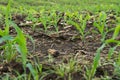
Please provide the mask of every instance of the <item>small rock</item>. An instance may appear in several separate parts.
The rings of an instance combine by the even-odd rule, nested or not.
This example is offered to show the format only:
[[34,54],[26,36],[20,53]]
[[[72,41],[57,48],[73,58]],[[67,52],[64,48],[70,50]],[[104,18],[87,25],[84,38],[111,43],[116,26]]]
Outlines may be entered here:
[[48,51],[48,55],[49,54],[53,56],[54,57],[55,57],[59,56],[60,52],[58,50],[52,49],[48,49],[47,53]]

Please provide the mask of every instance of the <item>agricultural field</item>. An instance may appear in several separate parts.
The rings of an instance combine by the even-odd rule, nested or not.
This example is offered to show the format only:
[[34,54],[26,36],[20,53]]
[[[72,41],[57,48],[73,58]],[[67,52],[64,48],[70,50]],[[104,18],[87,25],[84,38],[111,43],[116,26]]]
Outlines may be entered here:
[[0,0],[0,80],[120,80],[120,0]]

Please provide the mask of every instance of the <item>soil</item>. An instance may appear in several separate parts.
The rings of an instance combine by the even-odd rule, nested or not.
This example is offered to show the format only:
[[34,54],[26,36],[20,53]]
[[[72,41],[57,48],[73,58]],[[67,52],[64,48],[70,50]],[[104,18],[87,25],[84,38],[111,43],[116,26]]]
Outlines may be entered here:
[[[26,15],[15,15],[14,14],[13,19],[16,23],[24,32],[25,33],[29,35],[34,39],[35,45],[35,51],[34,48],[33,50],[34,46],[30,39],[27,39],[27,43],[28,51],[29,51],[28,58],[31,63],[34,63],[34,59],[37,57],[38,58],[40,63],[43,64],[43,71],[52,70],[54,70],[54,66],[57,66],[58,64],[65,63],[65,64],[68,63],[69,59],[74,57],[77,56],[77,61],[78,65],[80,65],[82,69],[81,69],[82,71],[80,72],[76,71],[71,73],[72,79],[73,80],[85,80],[84,76],[85,72],[85,67],[83,66],[89,66],[93,61],[96,51],[101,45],[102,44],[100,40],[101,39],[101,35],[92,31],[97,29],[93,26],[93,22],[92,18],[91,20],[87,22],[87,27],[85,33],[87,33],[86,37],[85,35],[85,40],[82,40],[80,35],[74,26],[63,23],[62,24],[62,20],[58,22],[59,30],[57,33],[52,25],[51,26],[48,30],[48,32],[46,32],[42,29],[43,27],[44,26],[40,23],[36,26],[34,30],[33,29],[28,23],[27,25],[25,20],[24,22],[25,16]],[[100,77],[105,75],[105,72],[109,73],[108,74],[108,76],[113,76],[113,78],[115,78],[115,76],[113,74],[114,70],[114,66],[108,63],[110,63],[114,61],[114,56],[113,59],[111,61],[107,61],[107,58],[108,50],[110,46],[111,45],[107,45],[101,53],[101,66],[97,68],[97,70],[95,76],[96,77],[100,78]],[[3,75],[3,77],[5,73],[11,73],[11,74],[14,78],[15,74],[14,70],[18,71],[21,75],[24,70],[21,63],[20,62],[12,61],[9,63],[4,63],[0,64],[0,75]],[[46,75],[43,80],[68,80],[68,73],[64,78],[60,78],[57,74],[53,73]],[[49,62],[49,57],[48,59],[49,54],[53,56],[54,60],[51,62]],[[110,32],[107,36],[107,38],[110,38],[112,34],[112,32]],[[15,35],[14,29],[11,29],[11,34],[14,35]],[[115,27],[115,24],[112,24],[108,23],[108,25]],[[29,71],[30,70],[26,69],[27,73],[29,73]],[[120,48],[117,48],[116,50],[117,52]],[[106,62],[109,64],[104,65]],[[25,25],[21,25],[22,22]],[[113,54],[116,56],[117,54],[118,53]],[[117,80],[117,79],[113,79],[113,80]]]

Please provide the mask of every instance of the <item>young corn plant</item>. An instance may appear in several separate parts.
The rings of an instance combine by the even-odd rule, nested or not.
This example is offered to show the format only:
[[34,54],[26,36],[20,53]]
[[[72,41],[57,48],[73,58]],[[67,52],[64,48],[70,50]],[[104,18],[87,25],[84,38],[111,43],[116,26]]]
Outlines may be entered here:
[[71,58],[67,64],[64,63],[60,64],[56,67],[55,68],[55,73],[59,75],[59,76],[63,78],[64,77],[68,74],[70,74],[67,76],[69,76],[69,79],[71,79],[71,77],[69,75],[71,75],[71,72],[77,71],[78,70],[76,66],[77,63],[75,58]]
[[67,72],[72,72],[76,71],[77,68],[76,67],[77,62],[75,58],[71,58],[68,62],[68,63],[66,67]]
[[50,18],[51,16],[51,25],[53,25],[57,33],[58,33],[59,29],[58,24],[58,22],[61,16],[59,15],[57,15],[57,14],[54,10],[52,14],[51,12]]
[[118,44],[114,46],[109,49],[108,55],[108,59],[110,59],[113,54],[115,49],[117,48],[120,43],[117,39],[116,41],[115,38],[119,35],[120,29],[120,25],[116,25],[118,26],[116,27],[114,32],[112,38],[107,40],[106,41],[107,44],[112,43]]
[[59,64],[58,67],[55,68],[55,73],[59,75],[59,76],[63,78],[66,74],[66,71],[65,64]]
[[5,36],[9,35],[9,19],[8,19],[10,15],[9,11],[10,13],[10,8],[12,0],[9,0],[8,3],[5,13],[5,29],[3,30],[0,29],[0,36]]
[[108,61],[110,59],[114,52],[117,47],[116,45],[115,47],[111,47],[109,50],[108,55]]
[[20,53],[23,65],[25,66],[27,61],[27,54],[28,50],[27,52],[27,48],[26,44],[27,46],[26,42],[26,38],[22,31],[17,25],[10,21],[10,23],[13,27],[13,29],[14,27],[17,33],[17,36],[15,37],[13,41],[15,42],[15,45],[18,52]]
[[[0,39],[0,43],[5,42],[6,42],[8,43],[3,45],[2,44],[1,49],[4,49],[4,57],[2,58],[5,58],[7,62],[10,62],[16,58],[17,54],[16,50],[15,52],[15,48],[14,44],[13,39],[9,39],[12,37],[10,36],[5,36]],[[15,53],[16,53],[16,54],[15,55]]]
[[72,13],[70,12],[66,12],[66,16],[67,20],[71,21],[75,21],[79,19],[79,13],[77,12]]
[[[120,30],[120,24],[118,24],[115,29],[115,30],[111,39],[106,40],[106,44],[108,44],[112,43],[113,44],[114,43],[115,44],[115,48],[118,48],[116,47],[120,46],[120,41],[115,39],[119,36]],[[114,62],[114,65],[115,69],[114,74],[118,76],[119,77],[120,77],[119,74],[120,76],[120,52],[117,53],[119,53],[118,56],[117,60]],[[110,56],[111,56],[111,55],[110,54]],[[120,79],[120,78],[119,78],[119,79]]]
[[[102,37],[101,41],[104,42],[105,40],[106,35],[108,31],[107,27],[105,27],[106,25],[106,20],[107,16],[105,12],[101,12],[99,15],[99,18],[97,22],[95,20],[94,25],[98,30]],[[106,31],[105,32],[105,30],[106,30]]]
[[35,30],[36,24],[38,21],[39,20],[32,15],[34,14],[29,13],[26,19],[28,21],[32,21],[33,25],[32,24],[32,29]]
[[10,80],[10,75],[9,74],[5,74],[5,76],[0,76],[0,79],[3,80]]
[[88,16],[87,14],[85,18],[83,18],[83,15],[80,15],[79,17],[80,23],[79,23],[72,21],[68,21],[68,23],[72,25],[78,30],[82,37],[82,41],[84,42],[86,34],[86,32],[85,32],[87,20],[91,19],[90,18],[90,15],[88,13]]
[[[32,75],[28,78],[31,80],[31,78],[33,78],[35,80],[43,80],[43,79],[46,75],[45,71],[43,74],[43,67],[41,63],[40,65],[40,62],[39,57],[36,57],[32,59],[35,61],[27,64],[27,66],[29,69],[31,73],[29,74]],[[33,65],[31,64],[33,63]],[[31,77],[31,76],[32,76],[32,77]]]
[[[115,39],[119,36],[120,30],[120,24],[118,24],[115,29],[115,30],[111,39],[107,39],[106,42],[106,44],[111,44],[111,43],[116,45],[112,48],[110,49],[112,49],[110,54],[108,54],[108,58],[112,56],[114,49],[118,47],[119,45],[120,47],[120,41]],[[116,76],[120,77],[119,74],[120,76],[120,52],[118,52],[119,54],[118,53],[118,58],[117,59],[114,63],[115,70],[114,71],[114,75],[118,75]],[[120,79],[120,78],[119,77],[119,79]]]
[[28,62],[27,66],[29,69],[34,79],[35,80],[39,80],[39,76],[37,68],[35,68],[29,63]]
[[[24,74],[20,74],[20,73],[16,71],[17,77],[11,79],[11,78],[10,76],[8,80],[26,80],[26,76],[28,75]],[[28,80],[30,80],[29,78]]]
[[5,55],[5,59],[6,57],[7,61],[11,61],[15,55],[14,54],[14,49],[12,45],[13,44],[12,40],[13,40],[12,36],[9,35],[9,20],[8,20],[10,13],[9,15],[10,10],[11,0],[9,0],[6,10],[5,17],[5,22],[6,28],[5,26],[4,30],[0,29],[0,34],[1,38],[0,39],[0,43],[1,43],[5,42],[8,43],[3,46],[2,44],[1,49],[4,49]]
[[112,38],[106,40],[106,42],[107,44],[112,43],[114,43],[118,45],[120,44],[120,41],[115,39],[119,36],[120,30],[120,25],[119,23],[116,27],[114,32]]
[[118,24],[115,29],[112,39],[114,39],[119,35],[120,31],[120,24]]
[[39,21],[43,24],[45,32],[47,32],[49,23],[50,21],[50,17],[47,15],[49,14],[41,13],[41,15],[39,19]]
[[[0,37],[1,35],[0,43],[6,42],[5,43],[1,48],[4,50],[5,50],[5,56],[8,58],[6,59],[11,61],[12,59],[13,58],[14,58],[15,53],[19,52],[21,55],[22,62],[24,66],[25,67],[27,59],[27,53],[26,40],[25,36],[20,28],[10,20],[9,21],[10,9],[11,1],[13,0],[9,0],[9,2],[6,10],[5,21],[5,29],[3,30],[0,29]],[[13,36],[9,34],[9,29],[11,25],[15,30],[17,33],[16,37],[11,37]]]
[[88,80],[92,80],[95,74],[96,70],[99,65],[100,58],[100,54],[101,50],[105,47],[105,44],[104,44],[99,48],[98,49],[94,58],[93,64],[92,65],[92,69],[91,70],[86,67],[86,73],[85,78]]
[[118,76],[118,80],[120,79],[120,51],[116,61],[114,63],[115,70],[114,71],[114,75],[117,75]]

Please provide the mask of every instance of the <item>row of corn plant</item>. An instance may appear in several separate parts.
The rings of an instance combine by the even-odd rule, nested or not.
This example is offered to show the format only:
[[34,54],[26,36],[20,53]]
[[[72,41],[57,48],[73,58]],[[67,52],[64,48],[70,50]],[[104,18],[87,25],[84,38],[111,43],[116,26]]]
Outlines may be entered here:
[[[21,29],[15,24],[10,19],[9,21],[10,11],[10,5],[11,0],[9,0],[9,4],[8,4],[6,12],[5,23],[6,25],[4,30],[1,30],[0,28],[0,37],[1,35],[0,43],[6,42],[5,43],[1,48],[2,50],[3,48],[5,55],[5,59],[6,57],[7,61],[11,61],[16,57],[17,53],[20,53],[23,65],[28,67],[31,73],[30,74],[31,77],[31,74],[34,80],[39,80],[39,72],[42,73],[42,65],[38,63],[34,64],[36,65],[34,66],[33,67],[31,63],[26,64],[27,60],[27,51],[26,42],[26,38]],[[111,58],[113,52],[116,48],[116,47],[120,45],[120,41],[114,39],[119,35],[120,29],[120,25],[118,25],[115,29],[113,36],[111,39],[106,40],[106,43],[104,43],[103,44],[100,48],[99,47],[96,53],[96,57],[95,55],[94,59],[91,70],[90,70],[87,68],[86,67],[87,71],[85,76],[87,80],[92,80],[93,76],[94,77],[96,70],[96,69],[99,65],[100,57],[101,50],[102,51],[106,44],[107,43],[115,43],[118,45],[113,48],[110,48],[108,55],[110,59],[110,56]],[[67,74],[75,70],[76,60],[72,59],[66,64],[58,65],[55,69],[55,73],[63,77]],[[74,25],[81,35],[83,41],[85,40],[86,32],[85,33],[86,25],[86,21],[90,19],[90,15],[88,14],[84,19],[82,15],[79,16],[80,23],[75,22],[71,20],[69,20],[69,23],[73,25]],[[103,42],[105,41],[105,37],[107,33],[107,32],[104,31],[106,24],[106,14],[102,12],[102,13],[99,14],[99,18],[98,22],[94,22],[94,26],[97,27],[98,30],[102,36],[102,37],[101,41]],[[49,16],[53,17],[51,19],[53,20],[52,24],[54,25],[56,31],[58,32],[59,29],[57,23],[59,19],[59,16],[56,15],[56,13],[54,13]],[[47,16],[44,16],[44,15],[40,17],[40,21],[42,22],[44,26],[45,32],[47,31],[47,27],[48,21],[46,20],[50,20],[48,18],[48,14]],[[119,75],[120,60],[118,57],[118,59],[115,63],[116,70],[115,68],[115,70],[117,75]],[[17,34],[14,38],[13,36],[9,34],[9,29],[11,25],[15,30],[17,33]],[[37,22],[35,21],[37,20],[32,18],[33,22]],[[8,80],[9,75],[5,78]],[[16,79],[21,79],[20,76]],[[31,79],[28,76],[29,80]],[[70,80],[72,79],[70,78],[69,78]],[[25,77],[24,79],[26,79]]]
[[34,31],[36,24],[36,23],[40,23],[40,21],[43,25],[45,33],[49,30],[47,29],[53,26],[54,27],[56,32],[58,33],[59,30],[58,23],[61,17],[61,15],[56,13],[56,11],[52,11],[51,13],[47,12],[46,13],[43,9],[43,12],[41,9],[40,16],[37,18],[36,18],[32,15],[34,14],[29,13],[26,19],[27,20],[32,21],[32,23],[34,23],[32,27]]
[[[27,61],[27,50],[26,43],[26,39],[25,35],[22,31],[15,23],[10,20],[9,21],[10,11],[10,7],[12,0],[9,0],[8,5],[6,11],[5,22],[5,26],[4,30],[0,29],[0,34],[1,38],[0,39],[0,43],[6,42],[5,43],[2,47],[1,45],[1,49],[5,50],[4,51],[5,58],[6,58],[8,62],[14,60],[12,59],[17,57],[16,56],[17,52],[20,53],[23,65],[25,66]],[[11,35],[9,33],[10,26],[12,26],[15,30],[17,33],[18,34],[14,37]]]
[[[105,40],[105,44],[104,42],[103,45],[99,48],[97,49],[96,56],[94,58],[93,65],[92,63],[92,68],[90,69],[89,70],[86,66],[86,73],[85,78],[88,80],[92,80],[95,74],[96,70],[100,63],[99,64],[100,60],[100,54],[103,49],[105,46],[106,45],[111,43],[115,43],[116,45],[110,48],[108,54],[108,59],[110,59],[115,49],[119,46],[120,46],[120,41],[114,39],[119,35],[120,29],[120,25],[116,25],[118,26],[116,27],[112,37],[113,38]],[[118,58],[116,62],[114,63],[115,69],[115,73],[113,73],[119,75],[120,73],[119,69],[120,71],[120,64],[119,66],[120,62],[119,55]]]

